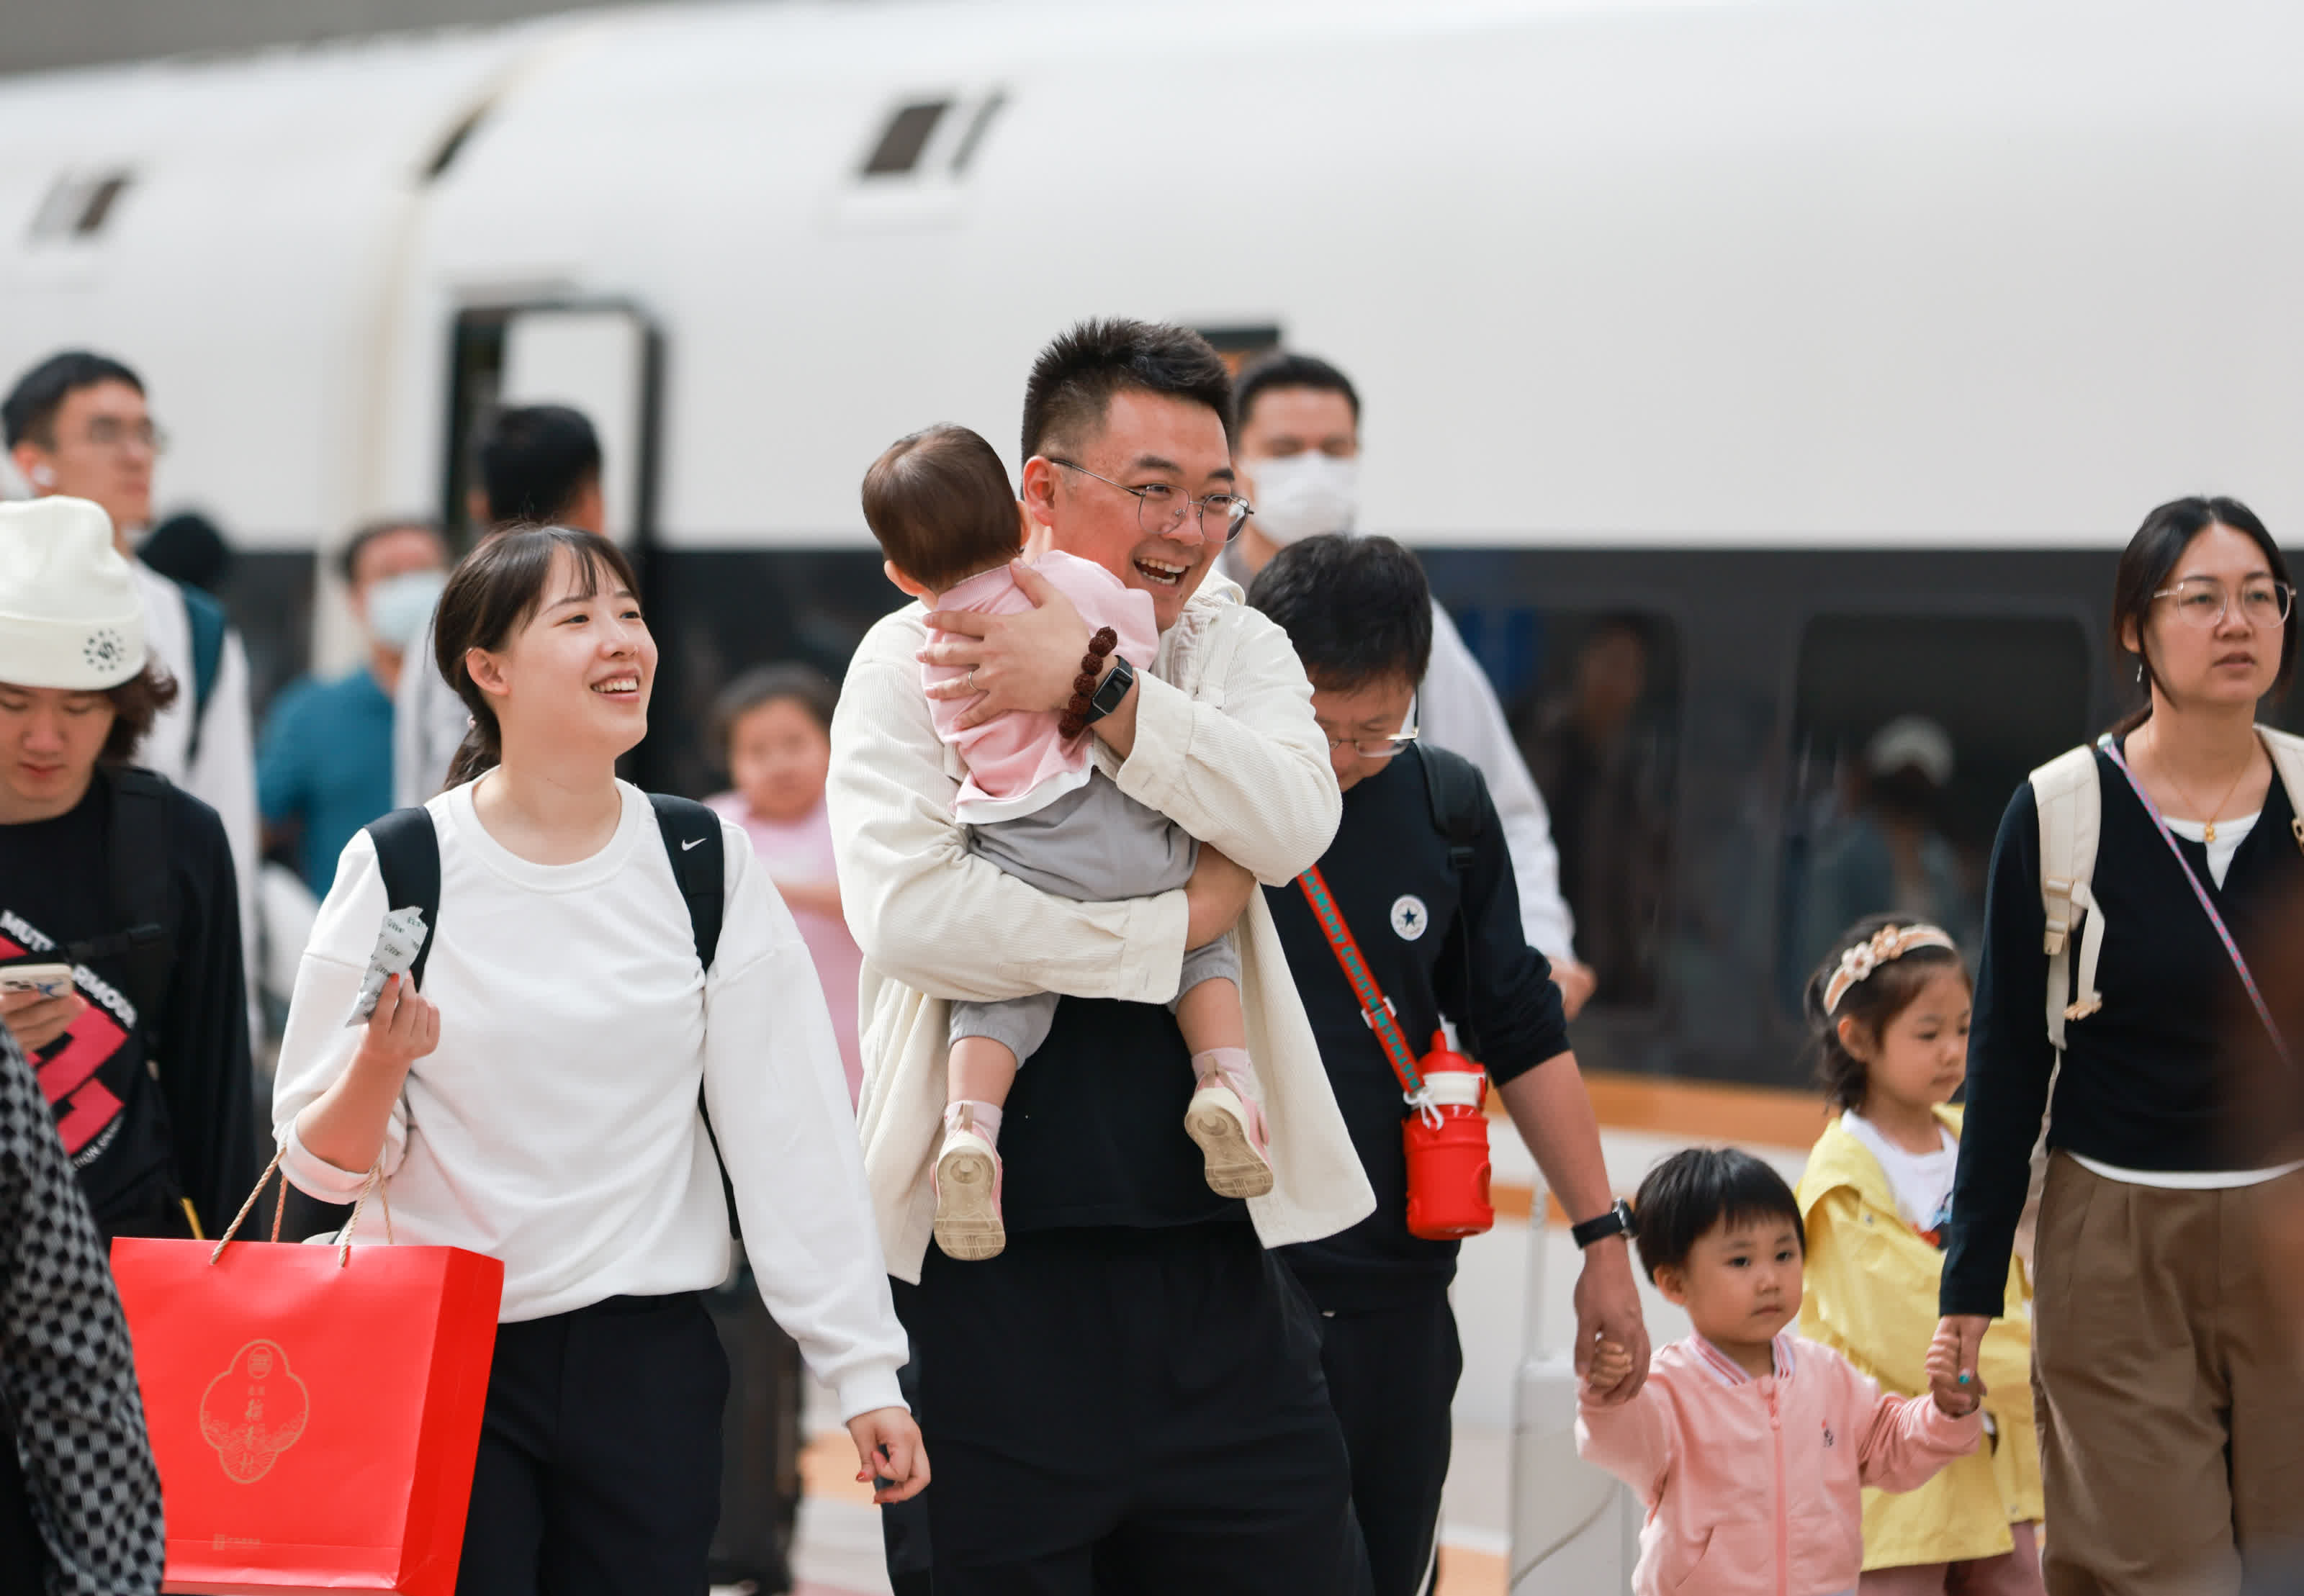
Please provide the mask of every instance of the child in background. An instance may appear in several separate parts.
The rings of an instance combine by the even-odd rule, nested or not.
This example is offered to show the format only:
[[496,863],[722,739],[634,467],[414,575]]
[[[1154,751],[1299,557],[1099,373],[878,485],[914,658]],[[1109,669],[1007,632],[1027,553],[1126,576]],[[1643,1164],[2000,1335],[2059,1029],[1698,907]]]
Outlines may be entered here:
[[[1949,1208],[1962,1114],[1947,1102],[1963,1081],[1972,992],[1952,938],[1935,926],[1879,916],[1850,928],[1808,984],[1805,1003],[1824,1088],[1840,1115],[1816,1143],[1797,1194],[1806,1222],[1813,1284],[1801,1310],[1802,1330],[1892,1390],[1915,1395],[1928,1388],[1923,1354],[1936,1322],[1943,1261],[1939,1235]],[[1983,1408],[1991,1447],[1958,1461],[1905,1496],[1865,1493],[1863,1596],[2037,1596],[2044,1590],[2034,1531],[2045,1510],[2031,1398],[2029,1317],[2014,1310],[1986,1336],[1979,1371],[1991,1393]],[[2009,1304],[2029,1304],[2022,1268],[2012,1261],[2006,1288]]]
[[[1979,1443],[1977,1397],[1956,1398],[1961,1413],[1934,1399],[1886,1395],[1833,1349],[1784,1331],[1800,1309],[1805,1241],[1793,1192],[1767,1163],[1738,1150],[1690,1149],[1671,1156],[1647,1177],[1637,1194],[1634,1237],[1643,1265],[1665,1297],[1686,1310],[1696,1333],[1656,1353],[1648,1381],[1630,1402],[1602,1407],[1590,1396],[1620,1381],[1631,1365],[1626,1350],[1605,1341],[1595,1354],[1577,1428],[1580,1454],[1631,1484],[1649,1510],[1633,1586],[1637,1596],[1700,1591],[1706,1596],[1853,1596],[1862,1566],[1860,1489],[1912,1490]],[[1932,1355],[1952,1377],[1949,1352]]]
[[716,700],[709,723],[734,790],[707,799],[709,807],[742,827],[801,932],[826,998],[853,1106],[861,1085],[857,1014],[861,955],[843,919],[825,793],[830,755],[829,728],[837,694],[831,681],[809,666],[789,663],[752,668],[729,683]]
[[[1043,891],[1091,903],[1148,897],[1182,887],[1192,872],[1199,845],[1165,816],[1128,797],[1094,764],[1092,734],[1076,726],[1068,736],[1056,713],[1005,712],[970,728],[959,724],[974,700],[936,699],[931,704],[938,737],[967,766],[954,813],[970,829],[971,851]],[[863,514],[885,554],[888,579],[933,610],[1009,613],[1032,607],[1012,570],[1029,526],[995,450],[970,429],[945,425],[898,440],[868,471],[862,488]],[[1046,1039],[1059,999],[1050,992],[992,1002],[951,1003],[944,1140],[934,1170],[936,1242],[954,1260],[988,1259],[1004,1249],[996,1142],[1005,1101],[1020,1065]],[[1227,937],[1185,951],[1174,1011],[1199,1082],[1183,1125],[1202,1152],[1208,1186],[1224,1197],[1264,1196],[1273,1186],[1265,1126],[1250,1088],[1238,953]],[[1032,567],[1077,608],[1101,657],[1083,663],[1080,696],[1097,685],[1088,667],[1120,658],[1148,669],[1158,648],[1153,600],[1095,563],[1052,549]],[[924,687],[962,675],[955,667],[924,666]]]

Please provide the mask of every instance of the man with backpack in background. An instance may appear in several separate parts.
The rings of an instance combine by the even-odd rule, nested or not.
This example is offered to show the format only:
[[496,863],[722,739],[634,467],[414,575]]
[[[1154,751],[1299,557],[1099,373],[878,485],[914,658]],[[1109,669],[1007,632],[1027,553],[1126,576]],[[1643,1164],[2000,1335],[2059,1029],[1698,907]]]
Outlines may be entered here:
[[[476,443],[479,484],[471,490],[469,515],[487,536],[513,525],[554,525],[605,535],[606,507],[602,489],[603,455],[595,430],[584,414],[563,405],[534,405],[500,410],[488,419]],[[436,668],[432,626],[428,621],[399,677],[394,697],[394,803],[401,808],[421,804],[443,790],[452,760],[469,724],[468,711]]]
[[1621,1203],[1613,1202],[1596,1121],[1565,1034],[1562,1002],[1543,956],[1526,943],[1504,830],[1478,767],[1400,729],[1431,656],[1434,612],[1417,559],[1389,537],[1319,537],[1277,551],[1258,574],[1247,600],[1285,630],[1312,684],[1312,702],[1343,798],[1342,823],[1326,854],[1299,880],[1263,889],[1326,1068],[1377,1201],[1376,1212],[1350,1230],[1283,1253],[1319,1311],[1324,1372],[1350,1456],[1354,1506],[1367,1543],[1376,1596],[1412,1596],[1428,1588],[1451,1442],[1450,1407],[1463,1361],[1449,1297],[1459,1242],[1427,1238],[1436,1227],[1410,1202],[1462,1210],[1453,1234],[1471,1233],[1487,1210],[1487,1183],[1464,1168],[1456,1189],[1412,1166],[1402,1133],[1412,1114],[1436,1127],[1444,1089],[1431,1078],[1431,1102],[1410,1109],[1403,1097],[1424,1085],[1444,1018],[1480,1062],[1574,1228],[1586,1263],[1574,1292],[1579,1376],[1602,1336],[1633,1351],[1632,1372],[1602,1399],[1627,1400],[1645,1379],[1648,1347]]
[[116,548],[129,562],[143,600],[146,645],[181,689],[173,704],[162,711],[139,750],[138,762],[214,808],[224,825],[238,886],[238,922],[244,934],[244,968],[254,968],[254,890],[259,858],[250,671],[243,642],[213,596],[161,576],[135,557],[134,538],[152,523],[154,468],[168,440],[150,417],[143,384],[136,372],[110,357],[78,349],[50,356],[20,378],[0,406],[0,426],[15,467],[38,497],[60,494],[92,501],[110,515]]

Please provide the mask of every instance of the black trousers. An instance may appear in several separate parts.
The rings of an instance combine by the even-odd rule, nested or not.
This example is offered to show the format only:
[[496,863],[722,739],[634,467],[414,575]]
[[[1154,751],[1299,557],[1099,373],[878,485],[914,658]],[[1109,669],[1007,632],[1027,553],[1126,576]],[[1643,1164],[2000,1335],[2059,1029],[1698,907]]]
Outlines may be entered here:
[[1322,1317],[1322,1365],[1351,1459],[1353,1502],[1367,1547],[1375,1596],[1416,1596],[1427,1590],[1451,1452],[1451,1404],[1463,1367],[1460,1340],[1444,1283],[1404,1286],[1396,1305],[1372,1313],[1342,1311]]
[[1316,1313],[1283,1263],[1262,1250],[1248,1224],[1222,1222],[1164,1230],[1097,1229],[1013,1235],[998,1258],[960,1264],[930,1248],[919,1289],[904,1297],[921,1379],[921,1421],[936,1477],[928,1492],[936,1596],[1265,1595],[1287,1590],[1347,1596],[1368,1590],[1364,1555],[1351,1518],[1348,1461],[1320,1371]]
[[459,1596],[704,1596],[708,1550],[719,1512],[722,1417],[728,1381],[726,1357],[699,1293],[614,1298],[567,1313],[499,1327],[457,1586]]

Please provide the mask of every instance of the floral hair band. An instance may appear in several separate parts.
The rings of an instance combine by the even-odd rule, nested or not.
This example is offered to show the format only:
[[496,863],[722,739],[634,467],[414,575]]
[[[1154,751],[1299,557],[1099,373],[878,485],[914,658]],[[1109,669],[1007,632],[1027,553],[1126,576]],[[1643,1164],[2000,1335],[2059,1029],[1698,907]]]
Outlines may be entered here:
[[1825,991],[1823,1008],[1827,1016],[1834,1014],[1849,991],[1869,977],[1876,969],[1919,948],[1936,947],[1956,951],[1956,945],[1946,933],[1933,925],[1917,924],[1907,926],[1888,926],[1845,950]]

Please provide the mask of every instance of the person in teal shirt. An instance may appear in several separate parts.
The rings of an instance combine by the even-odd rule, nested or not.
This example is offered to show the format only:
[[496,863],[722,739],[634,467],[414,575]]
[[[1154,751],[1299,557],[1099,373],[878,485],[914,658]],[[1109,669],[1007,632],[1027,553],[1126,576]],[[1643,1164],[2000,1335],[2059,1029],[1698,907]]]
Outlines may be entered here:
[[368,662],[333,681],[305,677],[284,688],[267,716],[258,756],[258,800],[270,843],[286,843],[300,874],[316,894],[325,896],[333,882],[338,857],[355,832],[392,808],[394,696],[409,647],[420,637],[445,579],[447,548],[437,528],[422,521],[395,520],[373,524],[356,534],[340,559],[351,608],[369,638]]

